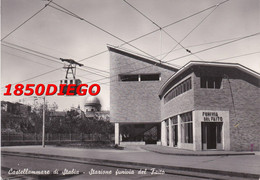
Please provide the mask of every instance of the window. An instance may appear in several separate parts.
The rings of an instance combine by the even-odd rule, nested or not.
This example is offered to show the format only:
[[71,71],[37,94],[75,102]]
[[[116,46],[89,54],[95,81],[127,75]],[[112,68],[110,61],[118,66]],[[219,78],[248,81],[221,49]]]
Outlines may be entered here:
[[180,115],[181,119],[181,128],[182,134],[181,132],[182,137],[181,138],[183,143],[193,143],[193,127],[192,116],[192,112],[187,112],[189,113],[185,113]]
[[128,75],[119,75],[119,81],[160,81],[160,74],[130,74]]
[[70,84],[73,84],[73,80],[70,80]]
[[186,80],[181,83],[167,93],[164,97],[164,103],[166,103],[177,96],[184,93],[185,92],[191,89],[192,88],[191,83],[191,78],[190,78]]
[[175,116],[171,118],[172,120],[172,124],[175,125],[173,124],[178,124],[177,116]]
[[202,77],[200,78],[201,82],[200,80],[201,84],[201,88],[208,88],[215,89],[219,89],[221,88],[222,78],[220,77]]
[[119,80],[122,81],[138,81],[138,75],[119,75]]
[[160,74],[143,74],[139,75],[141,76],[141,81],[159,81],[160,79]]

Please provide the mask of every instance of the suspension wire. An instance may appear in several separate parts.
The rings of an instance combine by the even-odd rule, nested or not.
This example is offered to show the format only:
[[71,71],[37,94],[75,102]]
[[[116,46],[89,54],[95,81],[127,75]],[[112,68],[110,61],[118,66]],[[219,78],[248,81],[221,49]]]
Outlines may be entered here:
[[[256,36],[260,34],[260,32],[257,32],[257,33],[242,37],[228,42],[220,44],[221,45],[212,46],[212,47],[201,50],[194,52],[194,54],[196,54],[206,51],[217,48],[218,47],[220,47],[231,43],[245,39],[251,37]],[[175,61],[176,60],[190,56],[190,54],[188,55],[186,55],[179,57],[166,61],[167,62]]]
[[[195,13],[178,20],[162,27],[164,29],[176,24],[183,21],[188,19],[199,14],[211,9],[215,7],[215,5],[214,5],[212,6],[211,6]],[[133,39],[127,42],[129,43],[133,42],[145,37],[154,33],[158,31],[159,31],[159,29],[155,29],[155,30],[149,32]],[[105,50],[103,51],[90,56],[83,59],[79,60],[79,62],[90,59],[94,57],[98,56],[107,52],[109,51],[107,50]],[[126,44],[124,43],[118,46],[119,47],[123,46]],[[223,3],[223,2],[219,4],[219,5]]]
[[[44,59],[57,63],[62,64],[64,63],[60,62],[60,59],[56,57],[37,51],[27,48],[13,44],[12,43],[4,42],[5,43],[7,44],[3,44],[2,45],[7,47],[15,49],[23,52],[26,53],[37,56]],[[109,72],[95,68],[87,66],[84,66],[78,69],[81,69],[79,70],[87,71],[91,73],[93,73],[98,75],[97,73],[93,72],[94,71],[85,70],[86,68],[102,72],[109,73]],[[99,75],[104,77],[105,77],[104,75],[100,74]],[[46,57],[45,57],[43,56],[48,56]],[[8,44],[10,44],[8,45],[5,45]],[[49,57],[50,58],[46,58],[48,57]],[[55,59],[57,60],[52,60]],[[83,67],[85,68],[84,70]],[[10,45],[12,45],[10,46],[9,45]],[[16,47],[13,47],[14,46]],[[34,53],[31,53],[32,52]],[[38,55],[39,54],[41,55]],[[50,59],[51,58],[53,59]]]
[[53,1],[51,0],[47,3],[49,4],[45,4],[45,6],[35,13],[30,17],[14,29],[1,39],[1,41],[2,41],[12,34],[13,33],[20,28],[26,23],[42,11]]
[[[134,6],[125,0],[122,0],[134,9],[144,17],[147,19],[153,24],[157,27],[158,27],[160,31],[160,35],[161,35],[161,31],[162,31],[166,34],[173,40],[178,44],[176,45],[179,45],[185,50],[188,52],[186,48],[180,43],[172,36],[166,31],[164,29],[163,30],[161,26],[156,23],[143,13]],[[159,60],[161,61],[166,57],[164,57]],[[191,53],[190,50],[189,53]]]
[[[217,43],[224,42],[237,39],[242,38],[240,37],[235,37],[237,38],[232,38],[221,40],[209,42],[198,44],[191,45],[185,46],[188,48],[193,47],[197,47],[205,45]],[[122,66],[110,69],[111,70],[119,69],[123,67],[128,66],[128,64],[126,65],[122,65]],[[177,48],[179,49],[175,49],[174,51],[180,50],[184,48]],[[158,57],[162,55],[160,54],[159,54],[154,57]],[[167,53],[168,52],[161,54],[163,55]],[[169,64],[171,63],[167,63],[167,62],[164,64]]]
[[212,62],[217,62],[226,60],[235,58],[247,56],[256,54],[260,53],[260,51],[258,51],[254,52],[245,54],[241,54],[236,56],[229,57],[220,59],[212,60]]
[[[180,43],[184,41],[189,35],[203,23],[214,11],[218,8],[220,4],[215,5],[215,8],[206,16],[189,32],[180,42]],[[178,44],[174,46],[162,59],[164,59],[176,48]],[[192,54],[196,57],[200,59],[201,60],[203,59],[199,58],[196,54],[195,56],[194,53],[192,53],[189,49],[185,49],[187,52]],[[230,0],[225,0],[227,1],[223,1],[222,4],[229,1]]]
[[[260,32],[246,36],[224,43],[201,50],[200,50],[196,52],[193,53],[195,54],[207,51],[213,49],[229,44],[245,39],[255,36],[256,36],[260,34]],[[157,63],[140,68],[130,71],[126,72],[126,73],[130,73],[138,71],[144,69],[154,66],[155,66],[160,63],[155,62]],[[170,60],[162,62],[161,64],[163,64],[173,61],[184,58],[192,55],[190,54],[183,56]],[[106,78],[101,78],[103,79],[99,79],[94,82],[97,82],[101,81],[103,80],[108,78]],[[114,75],[109,77],[107,77],[110,78],[115,77],[118,75]],[[112,80],[111,82],[113,82]]]
[[119,37],[104,29],[89,21],[84,18],[81,17],[65,8],[60,5],[56,3],[52,2],[54,4],[66,11],[70,13],[72,17],[74,17],[81,20],[98,29],[101,31],[102,31],[111,36],[123,42],[124,43],[125,43],[133,48],[134,48],[143,53],[147,55],[156,60],[159,60],[150,54],[131,44]]
[[[197,47],[210,44],[218,43],[232,40],[240,38],[241,37],[235,37],[237,38],[232,38],[221,40],[213,41],[199,44],[195,44],[186,46],[187,48],[196,47]],[[180,50],[184,48],[176,48],[178,49],[174,49],[171,53],[174,51]],[[168,53],[169,52],[164,52],[162,55],[164,55]],[[158,54],[157,56],[156,54],[156,57],[160,56],[162,54]]]

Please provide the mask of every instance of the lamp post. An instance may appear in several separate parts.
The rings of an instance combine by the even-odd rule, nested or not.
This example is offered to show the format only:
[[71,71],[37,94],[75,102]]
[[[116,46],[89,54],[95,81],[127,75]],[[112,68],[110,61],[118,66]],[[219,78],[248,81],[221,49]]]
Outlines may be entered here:
[[45,97],[43,97],[44,102],[43,105],[43,122],[42,129],[43,127],[42,132],[42,146],[44,149],[45,145]]
[[[45,145],[45,97],[41,97],[43,98],[43,116],[42,131],[42,146],[44,149]],[[35,96],[34,98],[35,100],[39,98]]]

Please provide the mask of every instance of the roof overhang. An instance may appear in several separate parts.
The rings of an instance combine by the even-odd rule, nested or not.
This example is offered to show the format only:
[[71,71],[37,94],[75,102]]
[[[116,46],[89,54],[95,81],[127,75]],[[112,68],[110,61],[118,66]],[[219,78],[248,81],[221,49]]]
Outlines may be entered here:
[[148,57],[137,53],[120,47],[117,47],[107,44],[107,47],[109,51],[114,52],[127,56],[132,57],[137,59],[148,63],[155,66],[161,67],[167,69],[173,70],[175,72],[179,70],[180,68],[180,66],[175,65],[165,62],[159,60],[159,59],[152,57]]
[[260,74],[240,64],[236,63],[225,63],[215,62],[197,61],[191,61],[186,64],[168,79],[161,87],[159,91],[159,97],[161,97],[163,93],[165,88],[176,78],[184,72],[193,66],[204,65],[208,66],[221,67],[227,67],[234,68],[238,69],[255,77],[259,79],[260,79]]

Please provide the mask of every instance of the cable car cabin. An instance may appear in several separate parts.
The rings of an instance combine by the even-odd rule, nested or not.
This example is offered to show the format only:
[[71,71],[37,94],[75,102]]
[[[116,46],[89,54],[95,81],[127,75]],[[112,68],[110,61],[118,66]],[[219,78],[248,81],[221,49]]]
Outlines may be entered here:
[[80,79],[63,79],[65,80],[60,80],[60,84],[67,84],[67,86],[65,86],[62,92],[63,93],[66,95],[67,93],[68,85],[71,84],[76,84],[75,88],[72,90],[71,89],[69,93],[74,93],[72,94],[77,95],[76,90],[77,89],[80,84],[81,86],[81,82],[82,83]]

